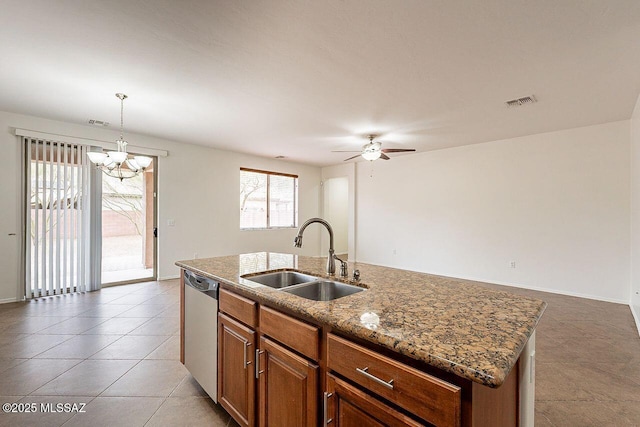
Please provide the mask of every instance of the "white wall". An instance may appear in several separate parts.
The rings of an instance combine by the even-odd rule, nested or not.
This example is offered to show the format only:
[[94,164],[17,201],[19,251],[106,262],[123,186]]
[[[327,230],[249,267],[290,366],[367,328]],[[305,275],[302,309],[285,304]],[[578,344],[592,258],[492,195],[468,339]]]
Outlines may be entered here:
[[632,193],[631,228],[631,281],[630,298],[632,310],[640,333],[640,97],[639,95],[631,120],[631,161],[632,165],[631,188]]
[[532,288],[611,301],[628,303],[630,290],[630,167],[629,120],[612,123],[397,157],[389,161],[375,161],[372,178],[370,163],[358,163],[356,177],[356,243],[357,259],[361,261],[445,275]]
[[[272,170],[299,175],[299,217],[301,221],[319,214],[321,170],[316,167],[218,150],[140,135],[126,134],[125,136],[132,145],[161,149],[170,152],[168,157],[159,159],[158,172],[158,206],[159,250],[158,277],[165,278],[177,276],[179,270],[173,265],[176,260],[192,259],[195,252],[200,257],[206,257],[263,250],[298,253],[308,255],[319,255],[319,232],[305,233],[305,246],[301,249],[293,248],[296,229],[253,231],[239,231],[239,167]],[[77,137],[114,141],[118,135],[116,131],[66,123],[10,113],[0,112],[0,146],[7,158],[16,160],[7,162],[0,169],[0,184],[2,191],[0,202],[0,269],[3,273],[0,280],[0,302],[20,298],[23,293],[18,270],[20,229],[19,207],[20,199],[20,139],[13,134],[15,127]],[[175,227],[167,226],[167,219],[175,219]]]

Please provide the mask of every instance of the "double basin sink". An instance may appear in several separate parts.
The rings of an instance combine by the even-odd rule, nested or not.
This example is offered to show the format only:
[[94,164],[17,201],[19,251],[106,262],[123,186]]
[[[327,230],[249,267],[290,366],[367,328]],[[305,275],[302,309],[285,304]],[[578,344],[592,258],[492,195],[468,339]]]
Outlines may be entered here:
[[280,271],[278,272],[267,273],[244,277],[244,279],[274,288],[308,299],[318,301],[330,301],[366,290],[364,288],[343,283],[324,279],[293,271]]

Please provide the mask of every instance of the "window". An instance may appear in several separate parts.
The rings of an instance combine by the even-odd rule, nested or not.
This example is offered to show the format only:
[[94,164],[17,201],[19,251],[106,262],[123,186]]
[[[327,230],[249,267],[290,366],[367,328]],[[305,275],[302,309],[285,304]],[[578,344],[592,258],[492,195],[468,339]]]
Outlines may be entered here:
[[297,226],[298,211],[297,206],[297,175],[241,168],[240,173],[240,229],[247,229],[289,228]]

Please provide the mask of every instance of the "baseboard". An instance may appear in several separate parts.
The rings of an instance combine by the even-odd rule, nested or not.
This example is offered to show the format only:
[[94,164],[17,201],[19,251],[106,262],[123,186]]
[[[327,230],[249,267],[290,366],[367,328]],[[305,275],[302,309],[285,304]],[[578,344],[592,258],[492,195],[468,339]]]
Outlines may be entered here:
[[630,308],[636,324],[637,330],[638,328],[638,333],[640,336],[640,313],[636,313],[636,312],[632,303],[630,303],[629,306]]
[[509,283],[498,281],[466,276],[454,276],[444,273],[432,272],[416,270],[409,270],[408,268],[358,260],[358,262],[366,263],[397,269],[402,269],[456,279],[460,279],[484,283],[538,291],[561,295],[576,297],[600,301],[622,304],[629,305],[629,300],[625,299],[620,299],[610,298],[594,295],[561,290],[550,289],[526,285],[510,282]]
[[10,303],[22,301],[16,298],[6,298],[4,299],[0,299],[0,304]]
[[[627,300],[611,298],[593,295],[574,292],[556,290],[545,288],[536,287],[518,284],[509,283],[491,282],[486,282],[505,286],[509,286],[519,288],[549,293],[575,297],[607,302],[629,305],[629,301]],[[476,279],[467,279],[470,280],[474,280]],[[475,280],[477,281],[481,281],[483,280]]]
[[161,281],[168,280],[179,279],[180,277],[179,273],[178,275],[175,275],[167,276],[160,277],[156,280]]

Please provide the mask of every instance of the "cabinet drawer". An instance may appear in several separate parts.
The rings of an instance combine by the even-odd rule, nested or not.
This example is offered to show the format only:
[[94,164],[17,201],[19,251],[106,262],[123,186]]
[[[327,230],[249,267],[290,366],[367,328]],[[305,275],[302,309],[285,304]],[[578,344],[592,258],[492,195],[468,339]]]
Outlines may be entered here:
[[412,413],[437,426],[460,426],[461,388],[356,344],[335,335],[329,333],[327,347],[327,363],[328,369],[332,370],[394,403]]
[[260,332],[273,338],[313,360],[317,361],[319,357],[319,328],[300,321],[277,311],[260,305]]
[[228,291],[224,289],[220,289],[219,296],[219,310],[231,316],[249,326],[255,328],[257,325],[257,312],[256,308],[257,304],[256,302]]

